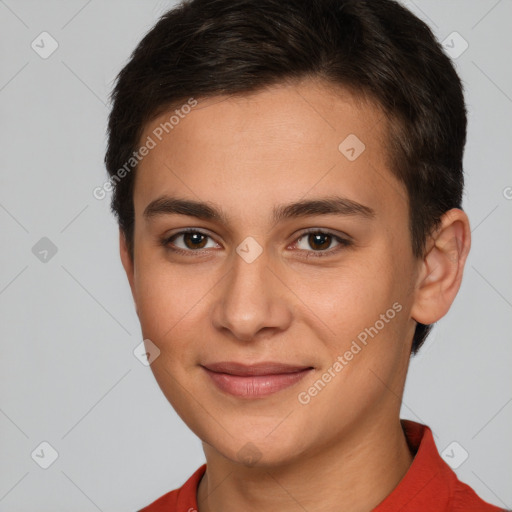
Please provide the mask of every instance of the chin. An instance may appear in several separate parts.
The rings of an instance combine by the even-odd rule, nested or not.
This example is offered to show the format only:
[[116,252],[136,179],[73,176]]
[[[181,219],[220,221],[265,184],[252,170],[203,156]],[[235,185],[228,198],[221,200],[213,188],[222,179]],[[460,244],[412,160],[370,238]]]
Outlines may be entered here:
[[300,456],[306,448],[303,429],[295,422],[285,426],[286,419],[279,427],[279,422],[271,421],[267,418],[262,418],[259,423],[254,417],[238,422],[225,422],[230,425],[229,434],[220,427],[214,429],[208,428],[192,428],[207,446],[204,452],[208,458],[208,451],[213,450],[233,462],[249,468],[271,468],[291,463]]

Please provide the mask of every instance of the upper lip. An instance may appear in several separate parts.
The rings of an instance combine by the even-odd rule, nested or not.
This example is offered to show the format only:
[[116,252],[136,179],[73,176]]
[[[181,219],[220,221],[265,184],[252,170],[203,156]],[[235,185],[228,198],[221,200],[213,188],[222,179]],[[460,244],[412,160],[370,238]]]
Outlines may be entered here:
[[293,373],[313,368],[311,366],[297,365],[293,365],[276,362],[262,362],[254,364],[246,364],[235,362],[220,362],[216,363],[210,363],[201,365],[212,372],[223,373],[238,376],[252,376],[273,375]]

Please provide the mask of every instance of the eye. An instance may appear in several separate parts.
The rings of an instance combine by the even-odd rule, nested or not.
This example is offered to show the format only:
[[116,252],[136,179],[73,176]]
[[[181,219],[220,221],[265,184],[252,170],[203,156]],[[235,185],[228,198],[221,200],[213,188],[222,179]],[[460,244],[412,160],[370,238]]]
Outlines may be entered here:
[[[332,233],[318,229],[311,229],[303,232],[299,238],[293,243],[292,247],[306,253],[308,257],[318,257],[331,255],[352,244],[351,240],[343,238]],[[193,228],[189,228],[162,239],[160,244],[169,250],[178,253],[187,254],[196,253],[201,254],[203,250],[220,247],[208,234]]]
[[[302,234],[293,245],[299,249],[309,252],[308,256],[324,256],[336,253],[344,247],[350,246],[352,243],[350,240],[343,238],[332,233],[317,229],[313,229],[302,233]],[[313,249],[312,252],[309,248]]]
[[[200,231],[193,229],[188,229],[175,234],[162,240],[162,245],[171,250],[178,252],[193,252],[205,249],[214,248],[218,246],[211,238],[209,235]],[[208,240],[213,245],[208,245]]]

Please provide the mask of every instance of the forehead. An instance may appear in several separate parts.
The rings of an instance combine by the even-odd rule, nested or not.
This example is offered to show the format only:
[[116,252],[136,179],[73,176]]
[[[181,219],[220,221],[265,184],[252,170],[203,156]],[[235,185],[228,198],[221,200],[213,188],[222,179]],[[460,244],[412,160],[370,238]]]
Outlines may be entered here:
[[227,205],[232,212],[253,209],[254,215],[277,204],[302,198],[337,193],[364,204],[370,203],[375,210],[397,205],[397,198],[407,208],[405,188],[390,171],[387,138],[388,121],[377,105],[341,89],[307,81],[297,84],[282,84],[249,94],[197,99],[197,105],[191,109],[178,107],[159,116],[145,127],[140,143],[152,138],[154,146],[139,164],[136,175],[135,199],[136,213],[140,213],[149,202],[162,195],[181,196]]

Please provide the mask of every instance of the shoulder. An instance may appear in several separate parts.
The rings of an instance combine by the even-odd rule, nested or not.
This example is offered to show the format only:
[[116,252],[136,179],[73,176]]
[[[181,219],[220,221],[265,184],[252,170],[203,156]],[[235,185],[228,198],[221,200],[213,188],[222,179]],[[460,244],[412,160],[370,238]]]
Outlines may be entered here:
[[470,486],[460,481],[454,471],[440,455],[435,444],[432,431],[429,427],[409,420],[400,420],[410,449],[414,457],[412,463],[407,472],[393,491],[372,512],[394,512],[398,510],[405,512],[423,512],[427,510],[431,512],[498,512],[503,509],[490,504],[481,499]]
[[454,512],[497,512],[505,510],[482,500],[471,487],[457,479],[454,487],[450,510]]
[[175,489],[162,496],[144,508],[139,510],[139,512],[152,512],[167,511],[171,512],[177,510],[177,501],[179,489]]
[[197,511],[197,501],[196,496],[198,484],[206,470],[206,464],[204,464],[193,473],[183,486],[167,493],[139,511],[140,512],[178,512],[188,512]]

